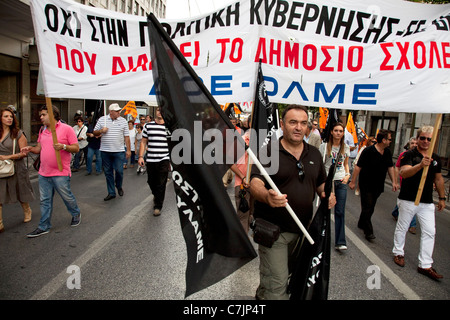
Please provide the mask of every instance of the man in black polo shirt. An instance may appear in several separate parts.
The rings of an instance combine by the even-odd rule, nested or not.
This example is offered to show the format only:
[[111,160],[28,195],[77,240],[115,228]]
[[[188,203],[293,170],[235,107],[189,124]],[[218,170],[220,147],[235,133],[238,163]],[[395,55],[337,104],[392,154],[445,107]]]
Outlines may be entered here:
[[[308,225],[313,213],[313,202],[316,192],[320,197],[325,197],[324,189],[326,174],[321,155],[317,148],[309,145],[303,141],[308,121],[307,107],[296,105],[289,105],[282,114],[281,127],[283,131],[283,137],[276,141],[273,140],[269,143],[276,143],[276,146],[266,146],[272,152],[269,156],[274,160],[278,155],[279,163],[277,172],[269,175],[283,195],[278,195],[269,185],[265,179],[256,168],[252,174],[250,190],[255,199],[254,216],[262,218],[279,226],[282,232],[271,248],[259,244],[260,268],[260,283],[256,295],[257,299],[290,299],[287,292],[288,276],[288,257],[301,233],[300,229],[285,208],[287,201],[304,226]],[[329,200],[329,206],[333,207],[336,201],[333,193]]]
[[361,212],[358,224],[359,228],[364,230],[365,237],[368,241],[375,239],[371,218],[373,214],[377,200],[384,190],[384,185],[387,171],[392,182],[392,190],[395,191],[398,189],[398,185],[394,178],[394,170],[392,156],[389,147],[392,139],[391,134],[388,130],[381,129],[376,138],[377,142],[375,145],[365,148],[361,154],[357,164],[356,164],[349,187],[354,190],[356,181],[359,175],[359,180],[361,207]]
[[[443,278],[443,276],[437,273],[432,267],[433,260],[432,255],[434,247],[435,231],[435,209],[433,201],[433,182],[439,195],[438,211],[442,211],[445,207],[445,201],[444,180],[441,173],[441,164],[439,156],[433,153],[431,159],[428,155],[433,129],[431,126],[424,126],[418,130],[417,140],[418,144],[416,148],[404,153],[400,161],[400,174],[402,177],[402,185],[398,199],[399,215],[394,235],[394,245],[393,252],[395,256],[393,261],[400,266],[404,267],[404,248],[406,237],[406,233],[412,218],[416,215],[421,227],[421,235],[418,272],[436,280]],[[428,167],[428,171],[419,205],[415,206],[415,202],[424,167]]]

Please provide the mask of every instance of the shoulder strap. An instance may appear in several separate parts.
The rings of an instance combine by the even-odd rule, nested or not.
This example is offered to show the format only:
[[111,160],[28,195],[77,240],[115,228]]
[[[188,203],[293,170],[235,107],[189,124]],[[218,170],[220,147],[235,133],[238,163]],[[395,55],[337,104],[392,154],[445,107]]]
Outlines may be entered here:
[[78,138],[82,131],[84,127],[84,123],[83,125],[79,130],[78,135],[77,133],[77,138]]

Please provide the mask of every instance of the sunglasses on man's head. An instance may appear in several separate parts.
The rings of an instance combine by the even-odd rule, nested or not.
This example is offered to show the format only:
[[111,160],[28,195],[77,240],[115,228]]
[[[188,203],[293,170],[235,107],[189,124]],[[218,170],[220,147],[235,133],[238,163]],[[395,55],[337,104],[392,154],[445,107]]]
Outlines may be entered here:
[[431,142],[432,138],[423,136],[421,136],[418,138],[422,141],[427,140],[429,142]]

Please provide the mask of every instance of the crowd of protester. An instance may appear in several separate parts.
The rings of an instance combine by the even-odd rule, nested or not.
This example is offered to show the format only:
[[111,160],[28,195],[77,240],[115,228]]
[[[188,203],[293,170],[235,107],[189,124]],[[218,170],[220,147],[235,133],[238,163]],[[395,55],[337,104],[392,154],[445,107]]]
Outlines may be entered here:
[[[311,220],[314,200],[323,196],[323,184],[330,169],[334,163],[333,192],[329,205],[334,215],[335,234],[334,247],[341,252],[348,250],[345,216],[347,195],[352,189],[361,200],[361,212],[358,224],[368,242],[375,239],[376,228],[371,221],[377,201],[384,189],[387,173],[392,183],[392,191],[401,190],[392,214],[397,223],[394,238],[394,262],[402,268],[405,264],[404,256],[405,232],[416,233],[416,220],[421,224],[420,248],[418,272],[436,280],[443,278],[432,266],[432,257],[435,235],[435,209],[432,194],[435,189],[439,195],[438,210],[442,211],[445,206],[445,193],[439,157],[435,153],[431,158],[427,154],[434,127],[423,126],[409,142],[394,165],[390,148],[392,132],[380,129],[375,136],[365,137],[356,143],[342,122],[337,122],[329,128],[327,137],[316,119],[310,119],[306,107],[291,105],[283,112],[280,122],[281,137],[275,143],[279,144],[281,167],[273,177],[284,182],[280,195],[271,190],[262,174],[256,169],[247,175],[248,156],[238,165],[232,166],[223,178],[225,188],[234,180],[236,207],[238,216],[247,234],[254,217],[264,218],[280,228],[280,236],[269,248],[259,244],[261,263],[261,281],[256,298],[261,299],[283,299],[287,297],[286,249],[296,242],[301,233],[282,209],[288,201],[303,214],[299,217],[306,225]],[[82,170],[80,160],[83,154],[86,161],[85,177],[91,176],[95,159],[95,175],[105,174],[108,194],[103,201],[113,200],[117,193],[123,197],[123,169],[135,169],[138,175],[147,173],[147,182],[154,197],[153,216],[161,216],[170,165],[168,135],[159,108],[154,119],[150,116],[140,115],[138,119],[125,120],[120,114],[121,108],[116,104],[110,104],[108,114],[94,122],[77,114],[75,118],[76,125],[71,127],[60,120],[59,110],[53,106],[58,143],[54,144],[51,136],[48,109],[44,106],[40,111],[41,128],[36,146],[29,146],[12,108],[2,108],[0,161],[14,161],[16,169],[14,175],[0,178],[0,233],[6,230],[3,223],[3,204],[20,202],[24,212],[24,222],[30,222],[32,213],[28,203],[35,199],[28,172],[23,160],[29,152],[40,155],[39,182],[41,216],[38,227],[26,236],[32,238],[50,232],[54,190],[60,194],[72,218],[71,225],[75,227],[81,223],[81,213],[74,194],[70,191],[70,178],[73,173]],[[422,170],[426,166],[429,170],[419,207],[413,206]],[[249,138],[249,120],[241,121],[232,116],[232,122],[248,144]],[[63,171],[59,170],[56,156],[58,152],[61,156]],[[241,208],[241,201],[249,202],[249,208],[244,212]],[[301,192],[302,197],[294,197]]]

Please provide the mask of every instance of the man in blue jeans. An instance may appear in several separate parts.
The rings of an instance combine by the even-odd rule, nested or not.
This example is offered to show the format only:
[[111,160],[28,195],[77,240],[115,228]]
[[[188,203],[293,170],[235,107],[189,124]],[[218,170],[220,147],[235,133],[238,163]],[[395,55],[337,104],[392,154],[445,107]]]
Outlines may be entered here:
[[[51,227],[51,218],[53,206],[53,198],[55,191],[60,195],[67,209],[72,216],[71,226],[78,226],[81,220],[81,213],[70,187],[71,170],[70,169],[71,153],[77,153],[79,150],[78,140],[74,131],[70,126],[61,122],[59,110],[53,105],[53,111],[54,117],[57,122],[55,126],[58,143],[54,144],[51,131],[49,127],[50,123],[47,107],[43,106],[40,111],[40,119],[44,127],[39,136],[37,145],[34,147],[28,146],[21,149],[26,154],[29,152],[40,154],[41,163],[39,171],[40,206],[41,216],[38,228],[26,236],[30,238],[39,236],[48,233]],[[59,171],[58,164],[56,158],[56,151],[60,152],[63,170]]]
[[93,133],[95,125],[95,123],[90,123],[88,127],[87,133],[88,149],[87,153],[86,168],[87,173],[84,175],[88,176],[92,174],[92,165],[94,154],[96,159],[95,165],[96,175],[101,174],[102,170],[102,162],[100,149],[101,141],[101,135],[96,137]]
[[[120,114],[121,108],[117,103],[114,103],[109,106],[109,115],[103,116],[99,119],[94,129],[94,135],[98,136],[102,135],[100,148],[103,166],[107,184],[108,195],[104,199],[104,201],[108,201],[116,197],[115,187],[117,189],[119,196],[123,196],[124,192],[122,187],[123,181],[123,169],[124,155],[126,154],[127,159],[131,156],[130,145],[129,130],[127,122]],[[125,151],[124,144],[126,144],[126,153]]]

